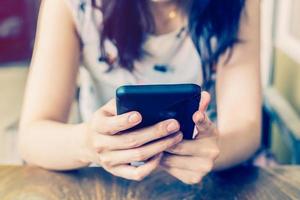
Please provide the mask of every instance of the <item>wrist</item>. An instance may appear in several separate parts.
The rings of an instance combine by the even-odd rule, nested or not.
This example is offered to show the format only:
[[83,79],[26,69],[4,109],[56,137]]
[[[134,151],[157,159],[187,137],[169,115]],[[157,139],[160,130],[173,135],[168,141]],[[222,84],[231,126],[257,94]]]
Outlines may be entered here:
[[89,151],[87,145],[88,123],[82,123],[77,125],[76,126],[77,130],[76,132],[78,133],[75,141],[78,147],[78,150],[76,158],[77,158],[78,162],[79,162],[87,166],[91,164],[91,160],[89,158]]

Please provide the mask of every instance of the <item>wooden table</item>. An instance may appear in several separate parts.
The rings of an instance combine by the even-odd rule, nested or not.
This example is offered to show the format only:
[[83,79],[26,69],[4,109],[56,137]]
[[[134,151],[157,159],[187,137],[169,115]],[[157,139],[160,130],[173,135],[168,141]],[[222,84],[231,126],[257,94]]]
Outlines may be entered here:
[[143,199],[141,200],[154,199],[172,200],[181,199],[211,199],[215,200],[226,199],[240,199],[245,200],[249,199],[258,200],[267,200],[276,199],[280,200],[291,199],[300,199],[300,167],[282,167],[270,169],[263,169],[251,167],[241,167],[218,173],[214,173],[206,177],[202,184],[190,186],[180,182],[163,172],[157,172],[152,175],[141,182],[128,181],[123,179],[112,176],[100,168],[89,168],[68,172],[51,172],[37,168],[17,166],[0,166],[0,200],[62,200],[66,199],[70,200],[85,199],[89,200],[102,199],[106,200],[133,199]]

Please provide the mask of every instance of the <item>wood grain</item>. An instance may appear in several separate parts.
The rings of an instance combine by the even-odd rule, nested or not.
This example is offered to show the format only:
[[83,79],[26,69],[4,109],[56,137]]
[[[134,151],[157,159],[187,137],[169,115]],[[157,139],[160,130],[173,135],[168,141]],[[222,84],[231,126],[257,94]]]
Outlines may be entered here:
[[102,200],[116,200],[161,199],[166,200],[187,199],[219,199],[237,199],[248,200],[256,199],[265,200],[276,199],[280,200],[291,199],[300,199],[300,167],[283,167],[271,169],[263,169],[251,167],[241,167],[222,172],[211,174],[204,179],[202,184],[190,186],[180,182],[163,172],[157,172],[152,175],[141,182],[130,181],[112,176],[100,168],[89,168],[68,172],[52,172],[37,168],[32,167],[10,166],[0,166],[0,200],[62,200],[66,199],[71,200]]

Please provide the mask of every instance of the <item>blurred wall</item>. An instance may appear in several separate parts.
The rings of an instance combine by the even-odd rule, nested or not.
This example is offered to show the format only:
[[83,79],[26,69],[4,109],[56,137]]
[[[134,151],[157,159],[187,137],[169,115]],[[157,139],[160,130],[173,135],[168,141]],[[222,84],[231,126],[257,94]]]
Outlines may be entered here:
[[[294,109],[300,116],[300,64],[282,50],[280,48],[276,48],[275,55],[275,61],[274,84],[279,91],[288,101]],[[283,143],[283,139],[281,136],[277,126],[273,123],[272,139],[273,137],[272,144],[272,150],[275,154],[279,161],[282,163],[288,164],[291,159],[290,155],[290,151],[287,146]]]
[[[275,26],[274,57],[273,63],[274,65],[274,76],[273,83],[276,88],[290,104],[300,117],[300,27],[300,0],[277,0],[274,18],[275,22]],[[281,163],[290,163],[290,151],[284,143],[277,126],[273,123],[272,134],[272,150]]]
[[269,84],[270,80],[270,74],[272,69],[273,57],[273,51],[274,29],[273,31],[274,25],[274,7],[275,5],[274,0],[262,0],[261,3],[261,69],[262,81],[263,87],[265,87]]
[[31,56],[35,32],[38,9],[40,1],[38,0],[1,0],[0,7],[0,64],[2,63],[29,60]]
[[300,117],[300,64],[283,51],[280,48],[276,49],[275,58],[275,65],[274,82],[275,86],[280,92],[289,102],[295,110],[299,115]]

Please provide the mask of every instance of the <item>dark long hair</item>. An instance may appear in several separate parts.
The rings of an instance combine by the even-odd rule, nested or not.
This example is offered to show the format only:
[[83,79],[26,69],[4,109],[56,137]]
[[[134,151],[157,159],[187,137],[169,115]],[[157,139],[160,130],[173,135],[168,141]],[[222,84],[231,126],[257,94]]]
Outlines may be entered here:
[[[204,83],[209,83],[213,69],[222,54],[228,50],[232,50],[233,46],[239,41],[239,29],[241,14],[245,5],[245,0],[177,0],[176,3],[188,4],[187,9],[189,22],[188,26],[190,35],[201,58],[204,75]],[[101,6],[96,5],[96,0],[91,0],[94,7],[101,9],[103,16],[103,23],[101,29],[101,36],[100,47],[103,60],[107,58],[104,42],[107,40],[111,41],[116,47],[118,51],[118,62],[120,66],[130,70],[134,69],[133,61],[142,59],[145,54],[142,45],[146,38],[147,33],[155,31],[154,21],[149,6],[149,0],[101,0]]]

